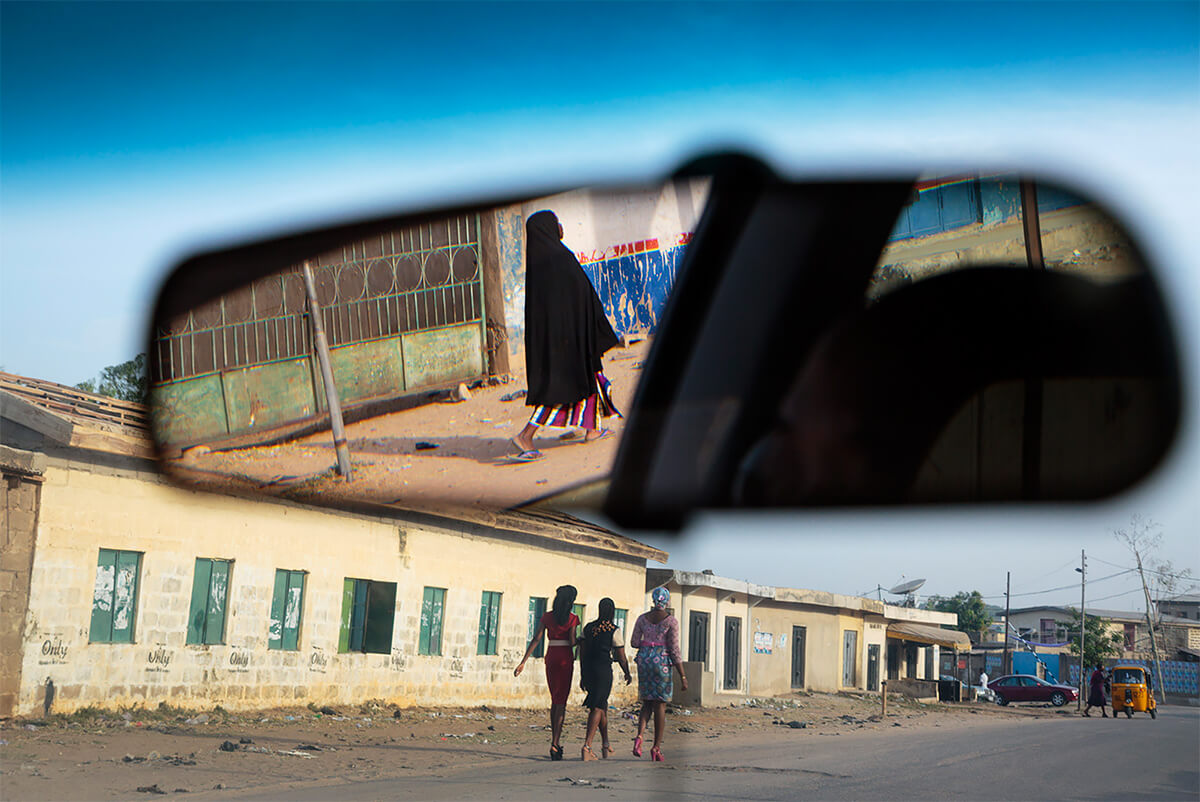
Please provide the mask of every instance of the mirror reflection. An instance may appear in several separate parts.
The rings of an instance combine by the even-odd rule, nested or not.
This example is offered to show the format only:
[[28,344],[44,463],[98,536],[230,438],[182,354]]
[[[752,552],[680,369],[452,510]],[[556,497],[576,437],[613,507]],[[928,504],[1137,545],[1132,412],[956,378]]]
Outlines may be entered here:
[[1103,209],[1065,190],[1007,175],[949,175],[917,181],[872,274],[864,304],[829,327],[816,341],[778,406],[775,426],[758,439],[740,464],[733,495],[736,504],[749,506],[1098,498],[1122,490],[1145,475],[1163,455],[1174,432],[1177,400],[1170,343],[1152,280],[1126,233]]
[[608,474],[643,362],[708,191],[706,179],[680,179],[655,187],[624,191],[583,189],[376,232],[310,257],[229,293],[193,305],[155,330],[149,362],[155,433],[167,469],[175,478],[217,489],[246,488],[306,497],[420,504],[512,505]]

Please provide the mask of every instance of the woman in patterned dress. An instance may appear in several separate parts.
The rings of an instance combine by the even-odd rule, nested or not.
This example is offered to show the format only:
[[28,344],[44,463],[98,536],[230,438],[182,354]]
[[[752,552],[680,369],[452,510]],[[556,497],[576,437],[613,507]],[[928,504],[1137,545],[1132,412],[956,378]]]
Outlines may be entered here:
[[682,690],[688,690],[687,679],[683,672],[679,644],[679,622],[669,611],[670,593],[664,586],[652,590],[653,609],[638,617],[630,638],[630,646],[638,649],[635,660],[638,670],[639,696],[642,702],[633,749],[634,756],[641,756],[644,729],[652,715],[654,720],[654,739],[650,755],[654,761],[662,761],[661,744],[664,732],[666,705],[673,693],[671,670],[673,665],[678,671]]
[[551,611],[543,615],[522,659],[514,670],[514,676],[519,676],[529,658],[545,633],[548,638],[544,660],[547,682],[551,696],[550,716],[552,735],[550,754],[551,760],[562,760],[563,752],[560,740],[565,715],[566,703],[570,692],[573,677],[576,640],[576,629],[580,623],[579,618],[571,611],[577,595],[576,587],[565,585],[557,589]]

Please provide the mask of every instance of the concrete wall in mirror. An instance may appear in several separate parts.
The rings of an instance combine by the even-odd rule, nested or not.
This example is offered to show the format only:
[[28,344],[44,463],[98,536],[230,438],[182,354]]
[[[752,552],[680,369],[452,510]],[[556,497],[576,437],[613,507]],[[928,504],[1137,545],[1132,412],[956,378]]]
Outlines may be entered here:
[[[169,472],[177,479],[215,489],[250,489],[330,502],[363,500],[415,506],[443,503],[507,507],[608,474],[624,425],[620,413],[629,403],[679,265],[707,196],[708,180],[688,178],[649,188],[622,191],[581,189],[506,207],[483,209],[417,226],[384,231],[307,259],[315,297],[308,297],[301,263],[190,310],[156,332],[150,359],[154,431]],[[553,212],[562,226],[562,243],[587,291],[594,294],[617,343],[602,355],[602,378],[574,403],[532,405],[525,357],[526,316],[547,312],[526,308],[527,219],[545,209]],[[343,415],[351,465],[349,478],[338,474],[312,309],[328,342],[328,358]]]

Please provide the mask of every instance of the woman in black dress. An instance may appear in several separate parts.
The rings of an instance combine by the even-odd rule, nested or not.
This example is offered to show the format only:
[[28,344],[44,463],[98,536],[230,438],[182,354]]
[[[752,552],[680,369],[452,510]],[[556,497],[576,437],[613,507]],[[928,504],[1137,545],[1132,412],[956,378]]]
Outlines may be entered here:
[[535,449],[533,438],[542,426],[584,428],[586,442],[597,440],[610,433],[603,425],[603,417],[620,414],[611,400],[611,385],[602,372],[602,355],[619,342],[593,286],[572,252],[562,242],[562,228],[553,211],[545,210],[530,216],[526,222],[525,356],[528,387],[526,405],[534,408],[526,426],[511,441],[518,453],[513,459],[526,462],[538,459],[543,455]]
[[630,684],[632,679],[624,649],[622,633],[614,622],[615,607],[611,598],[604,598],[599,603],[597,619],[584,628],[580,651],[581,673],[581,687],[588,693],[583,704],[589,709],[586,737],[581,752],[582,759],[588,761],[598,759],[591,747],[593,738],[598,729],[602,740],[602,756],[607,759],[613,751],[610,745],[607,718],[608,699],[613,681],[612,663],[614,658],[621,665],[626,685]]

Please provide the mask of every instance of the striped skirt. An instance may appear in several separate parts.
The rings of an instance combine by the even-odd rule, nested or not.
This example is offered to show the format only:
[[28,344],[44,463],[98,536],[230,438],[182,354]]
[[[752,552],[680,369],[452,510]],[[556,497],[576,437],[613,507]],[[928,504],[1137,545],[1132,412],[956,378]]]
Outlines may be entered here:
[[601,371],[594,375],[596,379],[596,392],[573,404],[552,406],[542,405],[534,408],[528,423],[537,426],[564,427],[575,427],[591,430],[601,429],[604,416],[621,416],[611,398],[611,384]]

